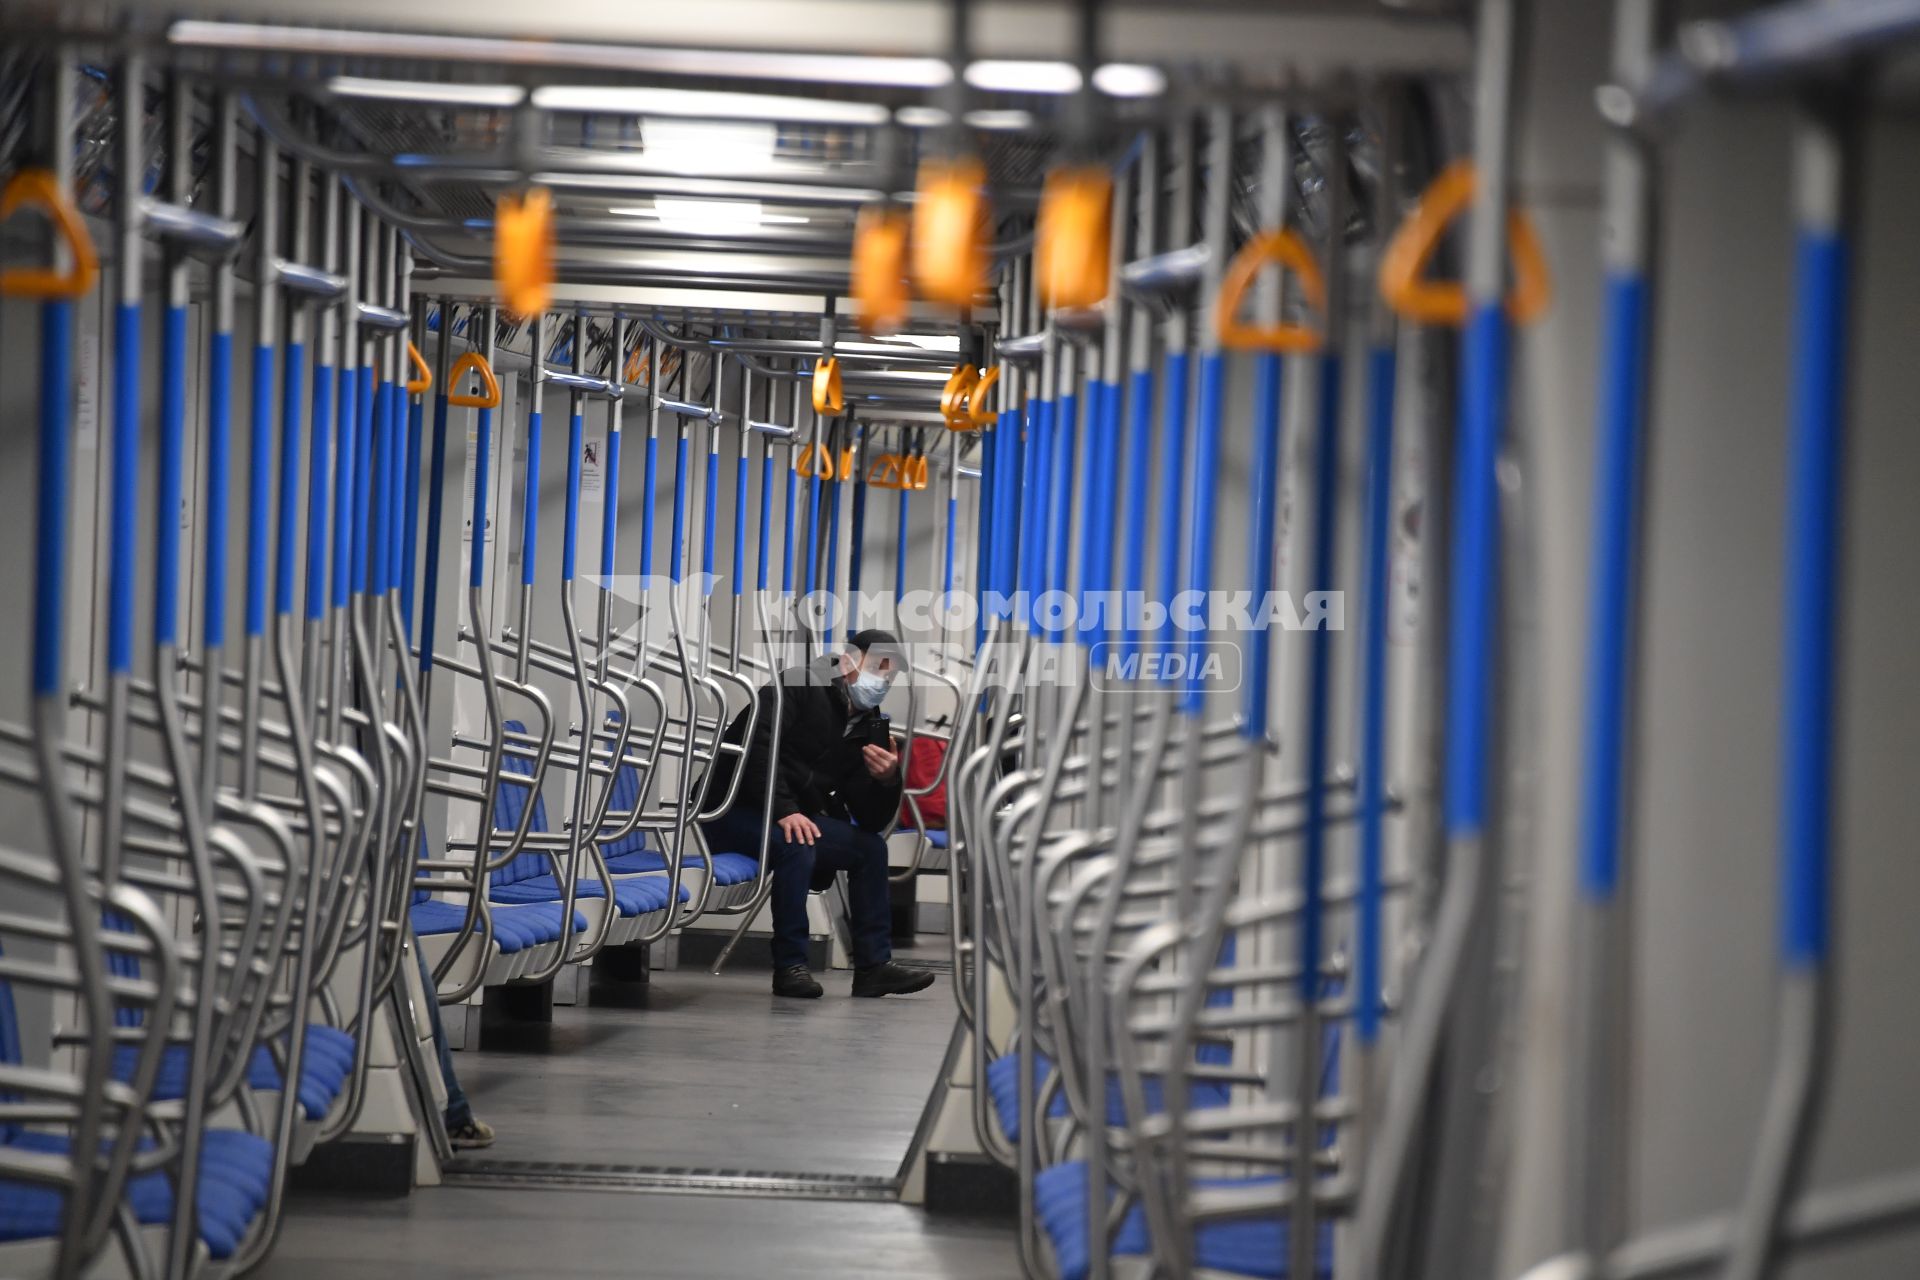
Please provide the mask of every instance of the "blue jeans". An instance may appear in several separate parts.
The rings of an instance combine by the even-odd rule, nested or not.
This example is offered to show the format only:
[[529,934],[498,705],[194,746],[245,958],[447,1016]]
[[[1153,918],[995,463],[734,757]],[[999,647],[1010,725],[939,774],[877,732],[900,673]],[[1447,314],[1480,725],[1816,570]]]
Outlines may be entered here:
[[[817,882],[823,888],[836,872],[848,872],[853,962],[860,969],[882,964],[891,959],[891,920],[886,843],[879,836],[836,818],[812,817],[822,834],[812,846],[787,841],[777,826],[772,829],[768,855],[773,882],[770,899],[773,919],[773,962],[776,970],[806,964],[808,935],[807,896]],[[701,828],[711,850],[757,857],[764,818],[759,812],[737,808]]]
[[445,1122],[449,1130],[460,1129],[472,1121],[470,1105],[459,1083],[452,1062],[450,1048],[440,1015],[435,983],[424,957],[424,951],[416,934],[413,940],[413,947],[419,967],[429,1012],[428,1016],[447,1096]]

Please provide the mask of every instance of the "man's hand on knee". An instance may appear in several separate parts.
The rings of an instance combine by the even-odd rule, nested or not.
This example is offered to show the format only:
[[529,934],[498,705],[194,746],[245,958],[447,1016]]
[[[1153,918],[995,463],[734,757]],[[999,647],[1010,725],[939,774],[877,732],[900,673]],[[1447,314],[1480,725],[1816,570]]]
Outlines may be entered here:
[[814,845],[821,835],[821,831],[817,824],[804,814],[796,813],[778,820],[777,825],[784,838],[790,843]]

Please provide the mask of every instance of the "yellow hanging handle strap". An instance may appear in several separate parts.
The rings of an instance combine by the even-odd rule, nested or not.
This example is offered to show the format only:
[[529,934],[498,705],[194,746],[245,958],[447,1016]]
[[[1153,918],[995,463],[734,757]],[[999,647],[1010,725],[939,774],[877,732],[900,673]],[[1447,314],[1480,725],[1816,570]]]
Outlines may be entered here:
[[70,261],[64,273],[50,268],[16,268],[0,271],[0,295],[41,299],[74,298],[86,293],[97,279],[99,266],[97,252],[82,217],[49,169],[27,169],[17,172],[0,191],[0,222],[10,217],[25,204],[39,209],[47,216],[66,247]]
[[1058,308],[1075,309],[1095,306],[1106,298],[1109,290],[1112,177],[1105,168],[1097,166],[1067,166],[1052,170],[1045,178],[1035,231],[1034,270],[1042,304]]
[[812,403],[816,414],[824,416],[838,415],[844,411],[844,396],[840,364],[836,357],[829,357],[815,362],[812,385]]
[[939,408],[949,430],[963,431],[972,429],[968,413],[969,399],[979,376],[978,370],[970,364],[962,364],[955,367],[944,385],[940,396]]
[[896,332],[905,324],[910,309],[908,247],[910,219],[904,209],[870,204],[861,210],[856,221],[851,261],[850,290],[860,328],[869,337]]
[[929,465],[927,456],[923,454],[908,459],[903,478],[907,487],[917,491],[926,489],[929,481]]
[[995,366],[983,373],[974,383],[967,396],[967,415],[968,429],[979,430],[992,425],[995,419],[994,411],[991,406],[990,394],[1000,379],[1002,371],[1001,366]]
[[416,345],[410,339],[407,344],[408,357],[416,376],[405,383],[406,392],[411,395],[424,394],[433,387],[433,374]]
[[870,486],[884,489],[897,490],[906,487],[903,481],[904,465],[907,461],[902,455],[888,453],[877,456],[869,466],[865,481]]
[[830,481],[835,479],[835,465],[833,453],[825,445],[816,442],[802,447],[795,452],[793,465],[795,472],[803,478]]
[[1325,282],[1319,265],[1305,239],[1291,228],[1264,230],[1245,243],[1226,268],[1216,302],[1215,327],[1222,346],[1228,349],[1296,353],[1318,350],[1323,340],[1319,330],[1308,325],[1287,323],[1263,326],[1242,321],[1239,314],[1244,296],[1264,266],[1279,265],[1295,274],[1310,305],[1323,314],[1325,307]]
[[923,159],[918,171],[911,234],[912,282],[924,298],[958,307],[970,307],[987,288],[988,257],[985,240],[989,220],[985,167],[975,155]]
[[[1432,281],[1424,276],[1444,232],[1471,204],[1477,175],[1470,160],[1460,160],[1447,167],[1429,184],[1382,254],[1378,285],[1382,297],[1397,314],[1414,323],[1458,328],[1466,323],[1468,311],[1467,291],[1459,281]],[[1551,280],[1538,234],[1530,219],[1515,209],[1508,216],[1508,238],[1514,286],[1505,303],[1510,317],[1517,324],[1527,324],[1540,317],[1551,303]]]
[[517,317],[530,317],[544,312],[550,302],[554,275],[554,237],[551,192],[537,186],[522,194],[507,192],[498,197],[495,216],[495,278],[504,306]]
[[448,404],[453,406],[483,408],[498,408],[501,402],[500,386],[488,361],[478,352],[468,352],[458,359],[449,372],[449,388],[460,386],[464,375],[470,372],[480,374],[484,389],[482,393],[454,392],[448,396]]

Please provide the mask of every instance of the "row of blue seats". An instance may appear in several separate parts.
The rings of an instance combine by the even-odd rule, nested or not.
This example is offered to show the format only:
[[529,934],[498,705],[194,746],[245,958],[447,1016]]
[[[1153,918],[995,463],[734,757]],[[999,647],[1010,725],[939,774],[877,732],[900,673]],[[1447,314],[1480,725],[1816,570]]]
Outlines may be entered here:
[[[271,1195],[277,1165],[271,1140],[240,1129],[210,1127],[203,1134],[195,1200],[200,1241],[213,1261],[229,1259],[258,1223]],[[355,1065],[357,1045],[351,1034],[323,1024],[308,1024],[299,1060],[292,1064],[300,1108],[310,1122],[323,1120],[343,1095]],[[57,1238],[68,1203],[65,1190],[38,1182],[0,1176],[0,1243]],[[168,1174],[157,1169],[135,1175],[127,1184],[126,1202],[137,1224],[162,1228],[174,1221],[175,1187]],[[150,1103],[181,1103],[188,1097],[191,1061],[189,1046],[171,1041],[161,1046],[148,1097]],[[0,1160],[7,1154],[71,1157],[73,1141],[69,1136],[0,1122]],[[287,1076],[280,1063],[291,1047],[284,1036],[276,1046],[256,1044],[249,1058],[245,1083],[258,1094],[279,1094]],[[25,1067],[21,1022],[10,983],[0,977],[0,1070]],[[124,1043],[114,1048],[111,1076],[120,1085],[134,1084],[147,1050],[141,1043]],[[115,976],[135,983],[143,977],[140,962],[121,950],[107,953]],[[140,1027],[142,1011],[121,1006],[114,1015],[119,1026]],[[157,1150],[151,1138],[142,1138],[139,1152],[151,1158]]]
[[[1033,1049],[1003,1054],[989,1062],[984,1080],[994,1117],[1009,1146],[1018,1147],[1025,1138],[1040,1152],[1056,1149],[1056,1132],[1081,1133],[1085,1142],[1108,1142],[1107,1134],[1087,1131],[1092,1118],[1075,1116],[1059,1067],[1047,1053]],[[1092,1256],[1090,1200],[1094,1175],[1085,1159],[1067,1159],[1038,1168],[1028,1190],[1034,1218],[1047,1240],[1058,1280],[1087,1280]],[[1261,1280],[1289,1280],[1289,1219],[1277,1214],[1202,1222],[1194,1228],[1192,1261],[1200,1269]],[[1231,1038],[1202,1038],[1194,1047],[1195,1072],[1188,1077],[1183,1109],[1187,1113],[1218,1112],[1233,1103],[1236,1082],[1229,1079],[1237,1051]],[[1165,1076],[1150,1073],[1140,1079],[1142,1114],[1130,1114],[1118,1071],[1106,1073],[1101,1121],[1111,1131],[1137,1130],[1146,1119],[1165,1115],[1168,1105]],[[1146,1209],[1112,1178],[1110,1164],[1106,1197],[1110,1206],[1125,1197],[1124,1212],[1106,1240],[1106,1257],[1145,1258],[1154,1254]],[[1343,1024],[1333,1020],[1321,1040],[1320,1091],[1323,1099],[1338,1094]],[[1216,1192],[1282,1188],[1284,1175],[1201,1178],[1194,1185]],[[1330,1223],[1316,1225],[1316,1280],[1332,1280],[1334,1233]],[[1030,1097],[1045,1108],[1042,1134],[1026,1134],[1021,1095],[1023,1062],[1031,1080]],[[1234,990],[1218,985],[1209,989],[1202,1004],[1209,1010],[1232,1010]],[[1231,970],[1235,956],[1235,937],[1228,935],[1221,950],[1220,965]],[[1338,1132],[1331,1124],[1319,1128],[1321,1150],[1332,1148]],[[1336,977],[1321,982],[1322,999],[1336,998],[1342,985]]]
[[[565,887],[556,874],[555,859],[542,852],[521,852],[489,874],[485,902],[495,950],[502,956],[516,956],[547,945],[570,945],[593,927],[582,903],[604,901],[609,887],[596,875],[583,870],[576,874],[571,929],[562,928]],[[608,940],[617,943],[673,906],[684,907],[693,895],[684,882],[670,895],[667,855],[649,845],[642,831],[635,829],[598,846],[611,884],[616,921]],[[515,832],[531,805],[530,834],[553,834],[544,799],[527,784],[502,781],[498,793],[493,827],[498,834]],[[433,897],[433,887],[417,887],[411,906],[413,929],[422,939],[457,934],[467,923],[465,902]],[[757,874],[757,859],[741,852],[717,851],[710,858],[691,850],[683,860],[683,870],[711,875],[714,886],[730,890],[751,884]],[[616,769],[611,811],[631,812],[642,800],[638,770],[630,763]],[[503,768],[530,778],[534,766],[523,757],[508,753]],[[503,725],[509,734],[524,734],[524,724],[509,719]],[[429,856],[423,837],[421,857]],[[512,966],[503,971],[511,981]]]

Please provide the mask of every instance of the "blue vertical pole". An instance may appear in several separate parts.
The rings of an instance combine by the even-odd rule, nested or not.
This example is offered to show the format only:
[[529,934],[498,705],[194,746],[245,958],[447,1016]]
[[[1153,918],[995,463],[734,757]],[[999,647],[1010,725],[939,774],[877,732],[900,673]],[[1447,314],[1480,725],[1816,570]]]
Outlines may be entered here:
[[[428,467],[429,484],[425,555],[425,575],[421,601],[420,668],[423,675],[432,670],[437,627],[439,566],[444,508],[444,483],[451,389],[448,385],[446,346],[452,335],[444,332],[441,338],[440,375],[436,378],[432,437]],[[442,306],[443,323],[451,323],[451,306]],[[410,579],[403,593],[403,600],[411,600],[413,593]],[[410,498],[418,492],[418,475],[409,487]],[[410,548],[406,562],[411,569],[412,557]],[[476,525],[476,534],[483,534],[483,526]],[[410,513],[408,521],[411,536],[413,521]]]
[[1355,1031],[1362,1044],[1376,1043],[1382,1019],[1384,858],[1388,617],[1393,515],[1393,476],[1396,357],[1390,334],[1370,351],[1368,361],[1368,454],[1364,621],[1361,676],[1359,878],[1356,912],[1356,961]]
[[[1047,552],[1044,567],[1047,592],[1065,593],[1070,585],[1069,575],[1075,466],[1074,446],[1078,430],[1079,396],[1070,386],[1059,395],[1053,422],[1054,434],[1049,476],[1051,486],[1048,510]],[[1046,641],[1057,646],[1066,642],[1065,626],[1047,626]]]
[[1170,350],[1166,358],[1166,382],[1162,402],[1161,419],[1164,426],[1159,465],[1160,481],[1159,507],[1161,535],[1157,577],[1167,611],[1161,627],[1161,647],[1171,653],[1179,643],[1173,612],[1174,597],[1180,591],[1180,555],[1185,522],[1183,478],[1186,467],[1188,403],[1191,392],[1191,357],[1186,350]]
[[57,698],[63,694],[64,632],[72,390],[73,303],[64,299],[49,299],[41,305],[41,321],[38,485],[36,511],[36,559],[34,605],[33,694],[40,698]]
[[[1193,470],[1188,491],[1188,505],[1192,518],[1192,532],[1185,588],[1204,602],[1212,587],[1217,523],[1211,516],[1211,496],[1219,475],[1224,414],[1225,358],[1218,350],[1201,352]],[[1197,717],[1203,709],[1204,689],[1198,663],[1191,663],[1178,706],[1184,714]],[[1185,642],[1190,649],[1206,641],[1205,622],[1197,640]]]

